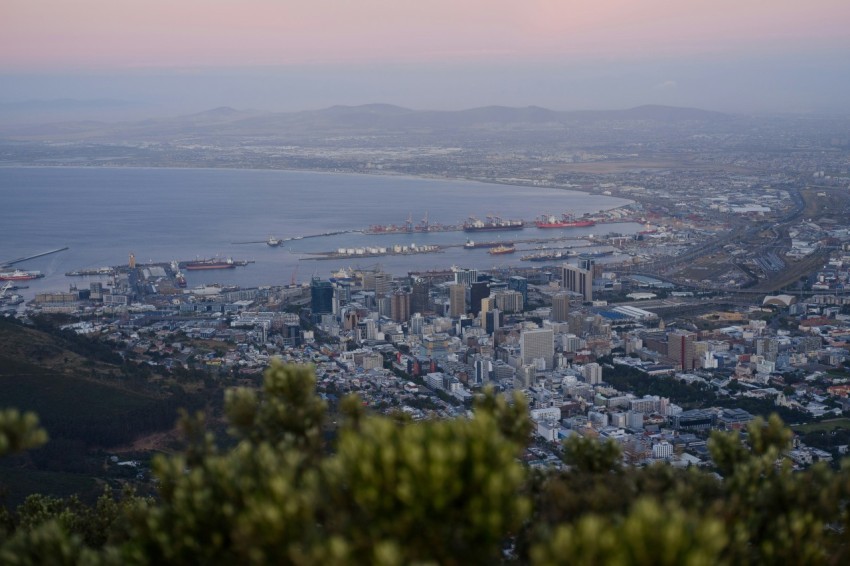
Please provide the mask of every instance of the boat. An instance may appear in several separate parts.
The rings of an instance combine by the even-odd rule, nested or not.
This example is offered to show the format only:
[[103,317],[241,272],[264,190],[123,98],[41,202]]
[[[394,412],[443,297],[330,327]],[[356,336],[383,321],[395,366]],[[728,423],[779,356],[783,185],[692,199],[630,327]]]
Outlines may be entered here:
[[232,269],[236,267],[236,264],[232,258],[225,259],[227,260],[217,259],[204,259],[186,262],[183,261],[182,268],[188,270],[200,270],[223,269]]
[[277,247],[281,245],[281,240],[273,236],[269,236],[268,240],[266,242],[268,246],[273,247]]
[[496,255],[509,254],[516,252],[516,249],[513,244],[508,245],[501,245],[490,249],[488,253],[492,255]]
[[40,271],[25,271],[17,269],[14,271],[4,272],[0,272],[0,281],[8,281],[31,280],[45,277]]
[[105,275],[109,276],[114,274],[114,268],[110,267],[101,267],[96,269],[84,269],[67,272],[64,274],[67,276],[92,276]]
[[559,218],[553,215],[542,214],[535,222],[535,227],[544,229],[553,228],[565,228],[588,227],[595,226],[595,221],[591,220],[576,220],[571,214],[565,213]]
[[184,275],[179,271],[177,271],[175,275],[175,281],[178,287],[183,288],[187,287],[187,282]]
[[462,246],[466,249],[489,248],[494,248],[503,245],[513,245],[513,242],[492,241],[482,242],[476,242],[472,240],[467,240],[467,242]]
[[558,261],[575,255],[575,252],[569,251],[562,251],[545,251],[523,256],[519,259],[523,261],[541,262],[548,261]]
[[462,228],[464,232],[492,231],[513,230],[520,230],[524,228],[524,220],[505,220],[498,216],[488,215],[484,221],[471,216],[463,223]]

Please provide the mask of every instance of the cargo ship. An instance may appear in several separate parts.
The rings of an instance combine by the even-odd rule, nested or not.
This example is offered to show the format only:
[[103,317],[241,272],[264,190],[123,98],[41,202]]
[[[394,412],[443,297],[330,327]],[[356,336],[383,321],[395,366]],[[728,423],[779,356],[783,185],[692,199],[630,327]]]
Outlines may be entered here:
[[513,244],[508,245],[501,245],[493,248],[489,250],[488,254],[495,255],[510,254],[516,252],[516,249]]
[[576,255],[575,252],[569,251],[546,251],[540,252],[523,256],[519,259],[523,261],[541,262],[548,261],[556,261],[569,258]]
[[235,268],[237,264],[231,257],[225,260],[219,259],[205,259],[186,262],[182,262],[182,268],[188,270],[232,269]]
[[513,245],[513,242],[492,241],[482,242],[476,242],[472,240],[467,240],[467,242],[462,246],[466,249],[489,248],[494,248],[503,245]]
[[549,215],[545,214],[540,216],[535,222],[535,227],[544,229],[555,228],[565,228],[588,227],[595,226],[595,221],[589,220],[576,220],[572,215],[565,213],[559,218],[553,215]]
[[524,220],[506,220],[496,216],[487,216],[485,221],[474,217],[470,217],[464,222],[462,227],[464,232],[494,231],[513,230],[520,230],[524,228]]
[[431,223],[428,218],[428,213],[426,212],[424,218],[417,223],[413,221],[412,214],[410,214],[403,225],[392,224],[386,225],[370,225],[363,233],[369,235],[396,234],[405,233],[449,232],[457,230],[458,226],[447,225],[436,223]]
[[40,271],[25,271],[16,269],[15,271],[4,272],[0,272],[0,281],[10,281],[31,280],[45,277]]

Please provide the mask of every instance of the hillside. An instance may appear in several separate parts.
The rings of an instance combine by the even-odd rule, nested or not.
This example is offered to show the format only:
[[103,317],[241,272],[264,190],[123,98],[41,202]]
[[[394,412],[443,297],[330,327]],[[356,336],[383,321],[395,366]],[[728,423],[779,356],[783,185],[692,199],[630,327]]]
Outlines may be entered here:
[[107,447],[128,442],[145,433],[171,428],[176,420],[178,407],[195,403],[179,392],[163,391],[134,366],[119,364],[121,358],[106,346],[84,338],[57,335],[4,320],[0,322],[0,342],[4,345],[0,354],[0,398],[3,406],[37,413],[52,439],[68,439],[81,442],[90,447]]

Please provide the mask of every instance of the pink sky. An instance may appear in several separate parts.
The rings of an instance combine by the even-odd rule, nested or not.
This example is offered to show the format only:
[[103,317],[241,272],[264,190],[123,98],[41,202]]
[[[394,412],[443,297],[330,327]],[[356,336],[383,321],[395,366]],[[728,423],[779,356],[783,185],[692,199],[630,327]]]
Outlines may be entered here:
[[367,62],[442,62],[454,60],[577,60],[587,57],[671,57],[701,53],[767,52],[813,48],[846,51],[850,45],[850,0],[385,0],[1,0],[0,5],[0,70],[103,69],[153,67],[272,65]]

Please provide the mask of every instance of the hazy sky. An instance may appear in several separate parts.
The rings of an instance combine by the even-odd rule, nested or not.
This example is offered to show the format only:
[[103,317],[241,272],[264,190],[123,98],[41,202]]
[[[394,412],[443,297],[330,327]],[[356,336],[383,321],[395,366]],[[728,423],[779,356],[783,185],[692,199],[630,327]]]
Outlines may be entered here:
[[850,111],[850,0],[116,0],[1,0],[0,9],[0,102],[40,98],[117,98],[189,111],[217,105],[293,110],[340,104],[386,102],[421,108],[460,108],[486,104],[541,105],[557,109],[625,107],[648,103],[687,105],[730,111]]

